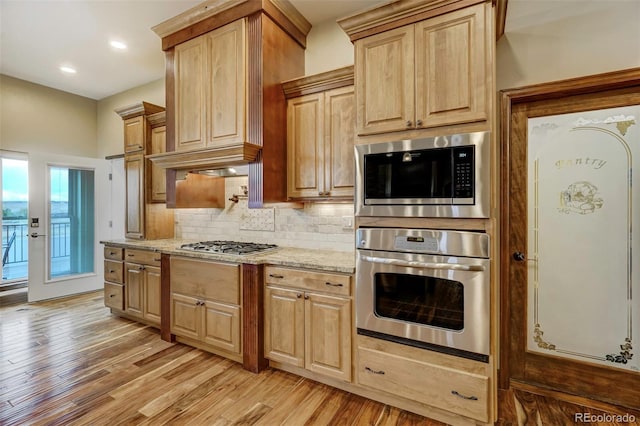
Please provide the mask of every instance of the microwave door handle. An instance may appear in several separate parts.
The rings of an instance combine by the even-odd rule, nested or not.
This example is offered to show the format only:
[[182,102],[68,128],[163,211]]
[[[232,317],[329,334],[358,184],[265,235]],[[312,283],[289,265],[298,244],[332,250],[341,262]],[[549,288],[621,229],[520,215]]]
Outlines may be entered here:
[[398,266],[422,268],[427,269],[449,270],[472,271],[484,271],[485,267],[482,265],[468,265],[444,263],[421,262],[411,261],[407,261],[395,259],[366,256],[362,256],[363,260],[374,263]]

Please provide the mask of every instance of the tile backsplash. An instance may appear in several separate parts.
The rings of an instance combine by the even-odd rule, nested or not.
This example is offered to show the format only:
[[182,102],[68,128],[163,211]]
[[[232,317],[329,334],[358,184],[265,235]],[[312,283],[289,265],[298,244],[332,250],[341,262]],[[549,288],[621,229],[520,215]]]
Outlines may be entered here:
[[210,240],[224,240],[247,241],[276,244],[280,246],[338,250],[336,251],[354,252],[355,246],[353,223],[354,209],[352,203],[305,203],[304,208],[298,209],[282,207],[268,207],[261,209],[248,209],[247,199],[241,197],[237,204],[229,200],[234,194],[241,195],[240,186],[247,185],[247,177],[225,178],[225,209],[175,209],[176,227],[176,237],[186,239],[199,241]]

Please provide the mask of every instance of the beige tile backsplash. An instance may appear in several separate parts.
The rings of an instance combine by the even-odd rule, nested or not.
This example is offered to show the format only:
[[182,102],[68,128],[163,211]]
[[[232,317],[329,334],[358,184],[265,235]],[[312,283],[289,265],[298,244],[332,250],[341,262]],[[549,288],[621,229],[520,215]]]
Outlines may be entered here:
[[350,217],[352,225],[354,211],[352,203],[305,203],[304,208],[298,209],[279,207],[269,207],[262,209],[248,209],[246,198],[241,198],[237,204],[228,200],[234,194],[240,195],[240,185],[247,185],[247,177],[226,178],[225,184],[226,200],[225,209],[175,209],[176,225],[176,237],[180,238],[200,241],[209,240],[224,240],[247,241],[276,244],[285,247],[315,248],[351,252],[355,251],[354,230],[344,225]]

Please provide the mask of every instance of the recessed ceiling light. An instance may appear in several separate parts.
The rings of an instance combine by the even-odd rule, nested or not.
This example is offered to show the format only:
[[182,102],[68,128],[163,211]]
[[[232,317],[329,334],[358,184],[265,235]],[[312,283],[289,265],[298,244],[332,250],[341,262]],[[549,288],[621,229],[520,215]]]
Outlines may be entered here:
[[127,46],[125,43],[118,41],[113,40],[109,42],[111,46],[116,49],[123,50],[127,48]]
[[77,72],[74,68],[67,66],[60,66],[59,69],[63,72],[69,74],[74,74]]

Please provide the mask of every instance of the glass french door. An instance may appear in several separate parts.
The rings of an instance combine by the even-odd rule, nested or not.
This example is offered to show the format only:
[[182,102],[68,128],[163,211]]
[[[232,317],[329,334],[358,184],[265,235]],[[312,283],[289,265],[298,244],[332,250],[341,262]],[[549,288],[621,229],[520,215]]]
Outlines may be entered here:
[[12,285],[26,281],[28,268],[28,233],[27,222],[28,200],[28,163],[26,154],[4,151],[0,151],[0,175],[2,190],[2,232],[1,236],[2,244],[2,279],[1,284]]
[[29,252],[29,302],[95,290],[101,288],[103,270],[100,241],[109,237],[108,218],[108,198],[103,194],[109,194],[108,163],[104,160],[32,153],[29,157],[29,176],[31,183],[29,212],[27,225],[30,239]]

